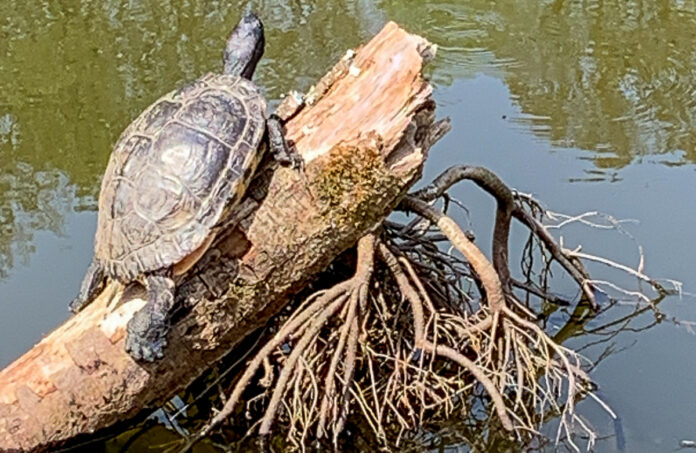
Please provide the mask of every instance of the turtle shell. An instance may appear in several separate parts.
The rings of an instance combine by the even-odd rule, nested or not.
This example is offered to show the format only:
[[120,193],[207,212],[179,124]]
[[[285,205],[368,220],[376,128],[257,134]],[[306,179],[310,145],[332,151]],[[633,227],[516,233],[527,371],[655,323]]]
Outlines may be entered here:
[[239,203],[262,156],[266,117],[266,103],[258,88],[250,80],[230,75],[209,74],[180,89],[163,96],[139,116],[123,133],[114,148],[102,182],[94,256],[110,277],[126,282],[133,281],[144,273],[167,268],[179,262],[204,245],[224,213]]

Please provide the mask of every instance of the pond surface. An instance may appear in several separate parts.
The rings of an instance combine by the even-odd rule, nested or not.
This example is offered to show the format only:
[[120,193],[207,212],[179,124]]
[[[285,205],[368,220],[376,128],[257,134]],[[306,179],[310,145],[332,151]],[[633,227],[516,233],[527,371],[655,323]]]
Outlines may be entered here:
[[[573,214],[596,210],[636,222],[623,225],[632,236],[587,228],[572,228],[564,233],[565,244],[636,266],[640,260],[635,241],[644,247],[646,273],[682,281],[687,293],[696,287],[696,22],[695,4],[684,1],[548,1],[526,2],[461,1],[269,0],[250,2],[266,23],[268,49],[255,79],[274,101],[290,89],[305,90],[348,49],[368,39],[390,18],[439,45],[438,56],[429,69],[440,114],[452,117],[453,131],[434,148],[426,168],[426,180],[454,163],[486,165],[518,190],[534,194],[553,210]],[[99,183],[113,143],[130,120],[162,94],[206,72],[218,70],[224,40],[247,2],[170,0],[153,3],[139,0],[0,2],[0,358],[0,367],[9,363],[68,317],[67,302],[74,296],[91,257]],[[631,326],[587,354],[595,360],[609,344],[613,352],[591,372],[602,393],[622,420],[626,452],[673,451],[682,439],[696,439],[696,338],[685,324],[677,325],[670,320],[696,321],[694,299],[688,294],[663,300],[659,305],[667,319],[648,330],[636,331],[656,320],[651,310],[633,320]],[[490,199],[465,184],[455,194],[471,208],[471,224],[481,244],[488,244],[492,207]],[[589,400],[578,409],[602,436],[615,434],[610,418]],[[590,266],[595,277],[635,287],[635,282],[604,267]],[[598,324],[633,311],[635,301],[628,301],[591,323]],[[597,451],[615,451],[622,445],[611,439],[598,442]],[[578,347],[602,337],[580,335],[566,344]]]

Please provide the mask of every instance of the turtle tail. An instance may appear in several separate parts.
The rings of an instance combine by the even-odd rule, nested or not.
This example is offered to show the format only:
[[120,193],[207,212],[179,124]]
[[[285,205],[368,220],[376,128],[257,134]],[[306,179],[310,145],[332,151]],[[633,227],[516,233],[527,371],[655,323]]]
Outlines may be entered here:
[[80,311],[95,299],[102,291],[106,283],[106,275],[104,270],[94,257],[84,277],[79,293],[76,298],[71,301],[68,308],[74,313],[78,313]]

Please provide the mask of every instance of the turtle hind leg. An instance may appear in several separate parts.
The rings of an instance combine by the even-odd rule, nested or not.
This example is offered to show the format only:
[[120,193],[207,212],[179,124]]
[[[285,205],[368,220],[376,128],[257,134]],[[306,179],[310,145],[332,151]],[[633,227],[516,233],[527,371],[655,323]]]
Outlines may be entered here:
[[152,362],[163,357],[163,350],[167,343],[166,336],[170,328],[170,317],[174,303],[174,296],[175,286],[171,269],[145,275],[147,292],[147,304],[139,310],[127,324],[127,333],[125,349],[134,359]]
[[104,288],[106,281],[106,275],[103,268],[98,263],[95,258],[93,259],[87,270],[86,274],[81,285],[79,293],[69,304],[69,308],[73,313],[77,313],[80,311],[93,301]]
[[271,114],[267,120],[268,147],[273,159],[285,166],[291,166],[296,169],[301,169],[304,165],[303,159],[295,149],[294,146],[289,146],[284,137],[283,128],[281,120],[277,115]]

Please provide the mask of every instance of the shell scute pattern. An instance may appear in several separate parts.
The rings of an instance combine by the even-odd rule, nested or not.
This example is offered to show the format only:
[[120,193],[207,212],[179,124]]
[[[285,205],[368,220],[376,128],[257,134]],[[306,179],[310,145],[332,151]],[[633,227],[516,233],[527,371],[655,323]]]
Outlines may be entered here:
[[111,203],[110,201],[111,209],[110,214],[112,219],[120,219],[126,216],[129,212],[131,210],[130,201],[134,196],[133,191],[135,190],[132,182],[119,176],[113,180],[110,188],[111,196]]
[[161,99],[144,112],[138,128],[139,132],[145,135],[151,135],[157,133],[171,118],[181,107],[181,102],[173,102],[165,99]]
[[246,164],[252,154],[256,152],[256,148],[258,145],[254,146],[243,140],[237,142],[236,151],[232,157],[231,155],[230,169],[238,178],[243,176],[244,172],[249,168],[253,167]]
[[[115,260],[120,260],[127,252],[126,242],[123,240],[117,240],[109,243],[110,252],[113,256]],[[120,232],[121,230],[120,225],[123,221],[123,218],[113,220],[113,231]]]
[[182,229],[178,230],[177,235],[178,239],[177,243],[180,248],[187,251],[187,254],[193,251],[203,242],[209,231],[207,226],[202,224],[197,221],[190,222]]
[[130,244],[137,244],[142,247],[150,244],[155,241],[159,234],[159,231],[154,222],[134,212],[133,212],[121,220],[121,225],[127,225],[121,233],[126,242]]
[[99,203],[100,214],[94,254],[112,278],[130,282],[140,274],[174,265],[202,245],[222,215],[246,188],[248,181],[242,176],[252,172],[260,159],[261,143],[265,129],[265,102],[258,88],[250,81],[232,76],[210,74],[164,96],[136,119],[126,130],[114,148],[105,176]]
[[206,80],[210,79],[213,74],[208,74],[196,80],[188,83],[182,87],[177,90],[172,91],[169,96],[169,99],[175,102],[181,102],[196,96],[199,92],[205,89],[209,86]]
[[151,222],[156,223],[167,216],[172,214],[179,206],[183,193],[183,185],[178,181],[176,177],[170,177],[165,173],[161,172],[159,168],[151,165],[146,165],[135,179],[135,187],[157,187],[157,190],[144,190],[139,193],[137,197],[133,197],[135,211],[138,216],[145,218]]
[[178,115],[178,119],[183,123],[212,134],[215,138],[228,145],[233,146],[242,135],[247,127],[254,127],[254,123],[249,121],[249,114],[242,98],[231,97],[228,93],[215,90],[205,90],[197,100],[187,105]]
[[209,136],[180,124],[169,124],[165,134],[161,135],[154,144],[152,152],[156,165],[160,171],[180,180],[182,185],[195,197],[200,200],[204,199],[214,187],[227,164],[230,148]]
[[121,150],[115,151],[122,155],[124,160],[123,164],[120,168],[118,175],[127,178],[132,178],[138,173],[141,168],[137,167],[138,163],[147,161],[152,140],[148,137],[138,135],[134,135],[127,138],[121,146]]

